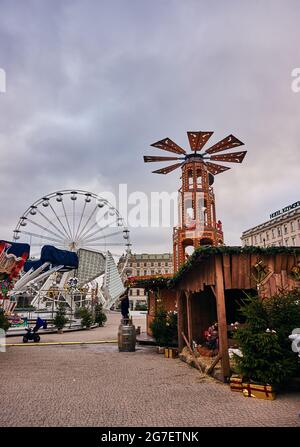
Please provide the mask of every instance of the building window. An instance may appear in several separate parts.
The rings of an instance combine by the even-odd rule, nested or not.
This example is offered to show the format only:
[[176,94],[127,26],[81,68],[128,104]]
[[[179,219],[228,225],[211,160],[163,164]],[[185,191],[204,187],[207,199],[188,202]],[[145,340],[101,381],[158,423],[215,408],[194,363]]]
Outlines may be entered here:
[[284,225],[284,234],[287,234],[288,232],[288,230],[287,225]]
[[165,262],[165,267],[168,267],[168,262]]
[[188,172],[188,177],[189,189],[193,189],[193,172],[194,171],[190,170]]
[[140,267],[140,263],[138,261],[137,266],[138,267]]
[[268,242],[269,238],[269,233],[267,230],[266,235],[266,239]]
[[155,273],[155,271],[153,270],[151,270],[151,275],[154,275]]
[[137,291],[136,295],[139,296],[140,296],[140,290],[138,288]]
[[292,237],[292,245],[295,246],[296,244],[296,238],[294,237]]
[[282,241],[279,241],[278,244],[280,246],[282,246]]
[[132,289],[130,289],[129,294],[131,297],[133,294],[133,293]]
[[154,265],[154,262],[151,262],[151,267],[155,266]]
[[278,236],[281,236],[281,229],[279,226],[277,229]]
[[137,276],[140,276],[140,270],[137,270]]
[[259,235],[260,241],[261,243],[262,241],[262,234]]
[[290,223],[291,231],[292,232],[296,231],[294,229],[294,222],[292,222]]
[[272,229],[272,237],[274,240],[275,236],[275,231],[276,230]]
[[285,241],[285,245],[288,246],[289,244],[289,238],[286,238]]
[[300,231],[300,219],[298,219],[298,228]]
[[161,270],[159,268],[158,273],[161,274]]
[[257,244],[257,236],[255,234],[254,239],[255,244]]
[[147,275],[147,270],[144,270],[144,275]]
[[170,272],[166,269],[165,272],[167,274]]
[[147,263],[145,261],[144,263],[144,267],[147,267]]
[[161,262],[158,262],[158,267],[162,266],[161,265]]

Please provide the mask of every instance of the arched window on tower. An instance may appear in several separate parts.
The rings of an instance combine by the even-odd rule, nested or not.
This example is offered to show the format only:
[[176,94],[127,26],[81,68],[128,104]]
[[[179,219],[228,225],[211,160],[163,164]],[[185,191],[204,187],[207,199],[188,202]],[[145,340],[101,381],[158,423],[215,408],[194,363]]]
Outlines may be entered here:
[[203,204],[203,215],[204,225],[207,225],[208,222],[207,217],[207,201],[208,200],[204,199]]
[[195,247],[193,245],[189,245],[187,246],[186,246],[184,250],[185,256],[185,260],[189,260],[187,259],[192,255],[195,250]]
[[200,193],[197,193],[197,217],[201,228],[202,227],[205,225],[207,225],[207,202],[205,198],[204,199],[204,195],[202,192],[198,192]]
[[216,224],[216,220],[215,211],[214,202],[212,202],[211,205],[211,219],[213,223],[214,226]]
[[190,230],[194,230],[196,224],[195,219],[195,215],[193,205],[192,197],[192,193],[186,193],[184,196],[184,225],[186,229]]
[[194,171],[190,170],[188,172],[188,178],[189,190],[193,190],[193,172]]
[[196,194],[197,212],[197,221],[199,228],[202,228],[204,223],[203,206],[204,208],[204,194],[201,192],[197,192]]
[[197,170],[197,189],[201,189],[202,187],[202,181],[201,170]]

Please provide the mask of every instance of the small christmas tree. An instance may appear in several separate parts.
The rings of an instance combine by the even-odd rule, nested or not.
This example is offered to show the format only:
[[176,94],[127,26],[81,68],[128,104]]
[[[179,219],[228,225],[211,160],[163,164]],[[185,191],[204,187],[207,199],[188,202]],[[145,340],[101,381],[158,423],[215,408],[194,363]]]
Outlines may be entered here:
[[294,328],[300,327],[300,307],[299,302],[300,296],[299,292],[282,293],[270,298],[263,300],[258,297],[249,297],[240,310],[246,319],[246,324],[238,328],[235,336],[243,355],[242,357],[235,356],[236,366],[241,375],[254,381],[266,384],[267,383],[280,386],[284,384],[292,377],[300,373],[300,363],[299,358],[295,356],[291,348],[291,343],[288,337]]
[[91,327],[91,326],[93,323],[93,317],[92,312],[88,309],[84,307],[80,309],[81,324],[82,328],[86,327],[87,328]]
[[68,320],[69,319],[65,316],[66,314],[66,308],[65,304],[61,302],[58,307],[55,318],[53,319],[53,323],[55,327],[59,330],[62,330],[65,325],[67,324]]
[[107,320],[107,317],[103,311],[103,307],[101,303],[100,303],[95,306],[95,323],[96,323],[100,326],[98,327],[102,327]]
[[168,312],[163,308],[159,308],[155,316],[153,321],[150,326],[153,336],[158,344],[158,345],[163,346],[176,346],[178,343],[177,315],[177,312]]

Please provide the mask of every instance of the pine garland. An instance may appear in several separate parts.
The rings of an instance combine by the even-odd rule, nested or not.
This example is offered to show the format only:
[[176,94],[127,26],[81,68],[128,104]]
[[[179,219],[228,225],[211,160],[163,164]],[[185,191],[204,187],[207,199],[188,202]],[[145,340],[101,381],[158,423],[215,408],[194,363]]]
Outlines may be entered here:
[[197,248],[189,258],[171,278],[170,277],[156,276],[152,278],[136,281],[135,286],[138,287],[143,288],[147,291],[151,290],[153,291],[161,289],[170,289],[174,288],[187,272],[190,271],[199,260],[212,255],[223,254],[247,254],[270,255],[283,254],[296,255],[300,255],[300,247],[287,247],[283,246],[279,247],[267,247],[247,246],[243,247],[239,246],[202,246]]

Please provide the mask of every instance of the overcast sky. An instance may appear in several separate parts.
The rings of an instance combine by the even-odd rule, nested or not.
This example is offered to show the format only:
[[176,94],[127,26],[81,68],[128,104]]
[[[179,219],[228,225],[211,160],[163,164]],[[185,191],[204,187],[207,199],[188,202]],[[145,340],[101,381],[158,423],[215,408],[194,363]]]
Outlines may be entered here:
[[[299,192],[300,93],[294,93],[291,88],[293,68],[300,67],[300,1],[290,1],[132,0],[0,0],[0,67],[7,72],[7,92],[0,94],[0,203],[1,209],[0,238],[11,239],[14,227],[25,209],[39,197],[56,190],[78,188],[99,193],[106,190],[116,191],[120,183],[128,183],[128,191],[176,191],[179,186],[179,170],[164,177],[151,174],[152,166],[143,163],[142,154],[169,155],[156,149],[150,150],[151,143],[168,136],[182,146],[187,147],[186,130],[213,130],[212,144],[232,133],[244,142],[248,153],[242,165],[233,165],[232,169],[215,177],[217,217],[222,220],[226,244],[239,244],[242,231],[268,219],[270,213],[300,199]],[[172,229],[132,229],[133,252],[171,251]]]

